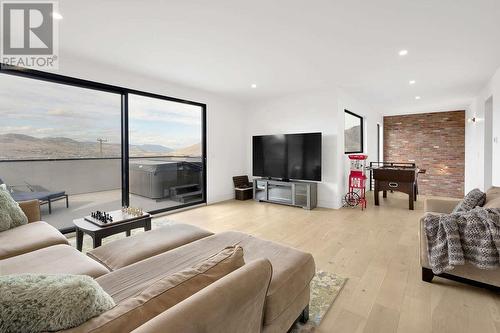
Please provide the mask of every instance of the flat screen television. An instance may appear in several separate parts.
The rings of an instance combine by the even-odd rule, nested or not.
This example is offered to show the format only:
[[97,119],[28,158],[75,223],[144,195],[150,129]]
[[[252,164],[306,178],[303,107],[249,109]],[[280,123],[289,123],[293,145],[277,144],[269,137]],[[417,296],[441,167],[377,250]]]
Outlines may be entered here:
[[304,133],[302,134],[292,134],[253,136],[253,175],[263,177],[277,178],[285,180],[293,179],[302,180],[321,181],[321,165],[322,137],[322,133]]

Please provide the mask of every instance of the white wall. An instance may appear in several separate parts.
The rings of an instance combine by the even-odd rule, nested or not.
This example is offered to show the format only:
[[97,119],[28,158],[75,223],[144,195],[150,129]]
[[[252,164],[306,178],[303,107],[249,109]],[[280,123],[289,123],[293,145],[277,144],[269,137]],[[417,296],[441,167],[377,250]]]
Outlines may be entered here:
[[244,124],[242,120],[243,110],[242,105],[238,103],[214,94],[143,76],[134,72],[134,68],[121,69],[80,60],[77,55],[61,55],[60,69],[56,72],[59,74],[111,84],[148,92],[179,98],[191,100],[207,104],[207,201],[211,203],[234,198],[232,176],[244,174],[246,170],[245,160],[246,162],[243,128]]
[[[484,121],[478,121],[474,123],[467,121],[465,127],[465,176],[464,189],[465,193],[469,192],[471,189],[478,188],[484,190]],[[470,119],[474,117],[481,120],[484,119],[484,103],[483,98],[477,96],[466,111],[466,118]],[[483,106],[480,105],[480,101],[483,101]]]
[[322,147],[322,180],[318,187],[318,206],[338,209],[338,200],[339,187],[337,174],[339,167],[338,152],[337,103],[336,91],[323,91],[306,94],[297,94],[252,105],[248,107],[246,122],[247,126],[246,137],[247,174],[252,175],[252,135],[259,135],[316,132],[322,132],[323,136]]
[[491,123],[493,138],[491,162],[492,164],[492,184],[495,186],[500,186],[500,92],[500,69],[498,69],[491,79],[480,92],[466,112],[468,119],[475,117],[477,122],[467,122],[466,127],[466,150],[465,173],[465,191],[467,192],[476,187],[487,191],[484,181],[485,159],[485,126],[491,125],[485,121],[485,109],[488,99],[492,97],[493,103],[492,119]]
[[493,97],[491,97],[485,102],[484,119],[484,188],[490,188],[493,184]]
[[315,132],[322,132],[323,136],[322,149],[322,180],[318,185],[318,206],[329,208],[340,208],[343,196],[347,190],[346,180],[348,165],[347,158],[344,154],[344,108],[365,117],[365,146],[368,150],[368,154],[376,161],[377,141],[376,123],[382,121],[381,115],[373,115],[371,110],[351,97],[340,89],[333,89],[328,91],[319,91],[288,96],[276,99],[268,100],[248,106],[246,120],[246,140],[247,174],[252,175],[252,135],[258,135]]
[[[338,104],[338,116],[342,121],[339,122],[339,129],[343,134],[344,125],[343,120],[345,108],[346,109],[359,115],[364,118],[364,154],[368,154],[367,167],[370,161],[377,161],[378,159],[377,153],[378,149],[377,144],[377,123],[383,126],[383,119],[382,115],[363,103],[361,103],[344,91],[340,89],[338,91]],[[345,193],[348,189],[348,176],[350,168],[350,161],[346,155],[342,154],[343,163],[344,167],[343,171],[340,175],[341,182],[342,180],[341,187]],[[344,136],[342,135],[339,142],[340,147],[344,148]],[[370,186],[367,182],[367,188]]]
[[492,182],[494,186],[500,186],[500,67],[496,72],[491,82],[491,86],[493,101],[493,142],[493,159],[492,161],[493,165]]

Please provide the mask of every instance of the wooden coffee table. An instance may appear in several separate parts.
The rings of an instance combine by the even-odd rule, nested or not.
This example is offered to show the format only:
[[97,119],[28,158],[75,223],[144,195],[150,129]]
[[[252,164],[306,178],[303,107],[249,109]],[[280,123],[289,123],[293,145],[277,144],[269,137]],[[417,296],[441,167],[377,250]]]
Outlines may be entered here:
[[[83,243],[83,235],[86,234],[90,236],[93,240],[93,248],[101,246],[103,238],[126,231],[126,237],[130,236],[132,229],[140,228],[144,228],[145,231],[151,230],[151,215],[146,212],[143,216],[137,217],[129,217],[123,222],[117,219],[111,224],[104,226],[99,226],[83,218],[73,220],[76,230],[76,246],[79,251],[82,251]],[[109,212],[112,213],[118,214],[122,211]]]

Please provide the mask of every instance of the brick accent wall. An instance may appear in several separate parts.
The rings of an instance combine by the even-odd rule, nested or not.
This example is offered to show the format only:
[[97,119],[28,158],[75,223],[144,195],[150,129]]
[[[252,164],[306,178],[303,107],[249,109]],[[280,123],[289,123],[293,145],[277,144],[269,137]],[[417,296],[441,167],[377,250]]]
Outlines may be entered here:
[[384,117],[384,161],[399,162],[415,162],[418,167],[426,170],[426,175],[419,174],[419,194],[442,196],[463,197],[464,193],[465,141],[465,111],[451,111],[449,112],[441,112]]

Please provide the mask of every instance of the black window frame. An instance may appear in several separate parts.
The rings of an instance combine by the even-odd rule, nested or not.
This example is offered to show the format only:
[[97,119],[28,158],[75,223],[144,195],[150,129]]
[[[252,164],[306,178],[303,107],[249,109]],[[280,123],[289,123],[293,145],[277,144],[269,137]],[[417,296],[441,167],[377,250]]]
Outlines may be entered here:
[[[361,116],[350,111],[346,109],[344,109],[344,118],[346,113],[360,119],[360,129],[361,133],[360,138],[360,144],[361,150],[357,151],[346,151],[345,148],[345,139],[344,142],[344,154],[348,154],[363,153],[364,151],[364,118]],[[343,134],[345,138],[345,117],[344,119],[344,130]]]
[[[153,98],[197,106],[201,108],[202,112],[202,164],[203,168],[202,173],[202,200],[170,207],[149,211],[153,215],[157,214],[207,203],[207,105],[203,103],[137,90],[124,87],[107,84],[94,81],[41,71],[9,65],[0,62],[0,74],[12,75],[60,84],[118,94],[121,98],[121,136],[122,154],[121,158],[122,188],[122,205],[128,206],[130,202],[129,171],[129,138],[128,95],[133,94]],[[59,229],[63,233],[68,233],[76,231],[74,227]],[[9,162],[13,162],[17,160],[9,160]]]

